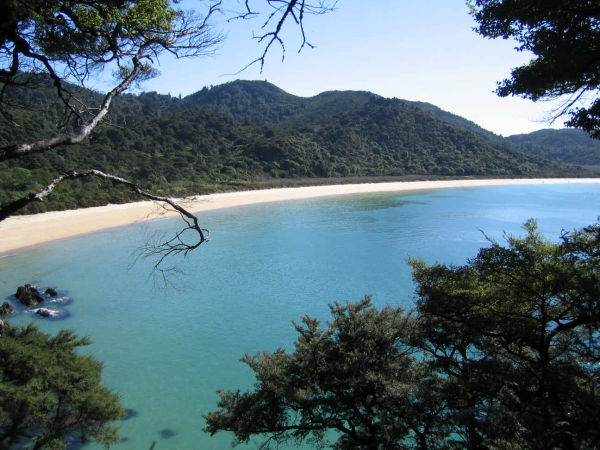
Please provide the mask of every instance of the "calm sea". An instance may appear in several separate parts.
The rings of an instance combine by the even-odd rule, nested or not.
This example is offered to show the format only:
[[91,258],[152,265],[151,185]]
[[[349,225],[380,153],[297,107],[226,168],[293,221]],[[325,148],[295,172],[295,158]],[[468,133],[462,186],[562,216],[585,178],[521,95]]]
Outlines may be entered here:
[[563,229],[570,230],[595,222],[600,214],[600,185],[554,185],[487,187],[440,190],[408,194],[371,194],[265,204],[202,214],[202,223],[211,230],[212,241],[180,262],[186,274],[173,279],[178,288],[164,291],[154,285],[150,272],[151,260],[133,264],[132,253],[152,231],[175,229],[179,223],[174,219],[123,228],[59,243],[0,259],[0,299],[10,299],[19,284],[30,283],[53,287],[74,300],[64,308],[70,313],[65,320],[51,321],[23,313],[12,323],[34,320],[46,332],[68,327],[91,338],[94,344],[84,349],[105,363],[104,382],[120,394],[130,417],[119,423],[123,440],[118,449],[148,449],[154,441],[156,449],[229,449],[232,437],[224,432],[212,438],[202,432],[203,414],[215,408],[218,388],[247,388],[253,385],[252,372],[238,360],[245,353],[291,347],[296,335],[290,321],[307,314],[327,321],[329,303],[336,301],[355,301],[370,293],[378,306],[389,304],[411,308],[414,294],[407,257],[420,257],[430,262],[461,263],[487,243],[484,234],[500,241],[505,234],[522,234],[521,224],[529,218],[538,218],[541,232],[555,241]]

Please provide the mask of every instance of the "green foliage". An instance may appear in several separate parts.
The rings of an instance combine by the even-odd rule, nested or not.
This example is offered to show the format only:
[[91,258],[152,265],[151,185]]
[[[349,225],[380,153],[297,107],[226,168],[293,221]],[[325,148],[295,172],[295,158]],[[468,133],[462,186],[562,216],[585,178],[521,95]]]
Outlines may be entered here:
[[323,444],[326,430],[335,430],[339,437],[335,448],[391,449],[396,448],[533,448],[593,448],[600,443],[598,390],[600,386],[600,224],[562,235],[559,244],[544,241],[532,220],[525,225],[527,234],[522,238],[508,237],[506,247],[494,242],[463,266],[429,265],[417,260],[411,262],[418,295],[417,310],[410,316],[391,306],[377,312],[367,299],[355,304],[331,306],[333,321],[323,330],[317,321],[305,316],[302,326],[295,325],[299,335],[293,352],[263,353],[242,358],[255,372],[257,380],[253,391],[222,391],[219,409],[206,415],[207,431],[231,430],[239,441],[247,442],[252,435],[263,436],[265,448],[274,443],[312,438]]
[[462,117],[443,110],[436,106],[425,102],[406,102],[424,110],[435,116],[435,117],[465,130],[481,136],[486,140],[493,144],[506,147],[509,143],[499,135],[493,133]]
[[42,333],[35,326],[19,327],[6,324],[4,333],[0,340],[0,448],[62,449],[70,442],[85,442],[93,440],[107,446],[118,441],[117,429],[107,424],[123,416],[124,412],[120,405],[118,396],[103,386],[101,382],[102,364],[89,356],[81,356],[76,349],[90,343],[86,338],[79,338],[70,331],[62,330],[55,336]]
[[277,443],[291,441],[298,443],[308,438],[316,446],[323,446],[325,430],[336,430],[341,436],[335,448],[368,448],[376,436],[379,447],[388,449],[401,448],[398,444],[411,435],[411,430],[422,407],[438,408],[429,401],[433,393],[421,391],[414,387],[419,379],[425,383],[435,377],[426,373],[413,355],[414,351],[407,343],[413,331],[414,323],[399,310],[389,307],[378,312],[367,298],[360,302],[346,305],[335,304],[330,307],[333,319],[326,329],[320,329],[318,320],[308,317],[302,318],[302,325],[294,324],[299,334],[293,354],[282,350],[250,356],[246,354],[242,360],[254,370],[257,380],[256,390],[250,393],[232,392],[221,392],[220,410],[206,415],[208,425],[206,431],[214,433],[220,430],[232,430],[240,442],[247,442],[253,434],[268,433],[270,442]]
[[[69,170],[93,168],[134,180],[153,192],[169,195],[183,195],[232,188],[243,183],[267,179],[362,176],[434,175],[520,176],[569,175],[584,174],[583,170],[562,165],[519,152],[497,136],[483,133],[466,120],[454,117],[454,124],[442,114],[442,121],[434,116],[434,110],[398,100],[388,100],[366,92],[327,92],[311,98],[294,97],[266,82],[239,81],[204,90],[183,99],[152,93],[125,96],[116,99],[109,117],[110,125],[102,125],[85,144],[66,147],[0,164],[0,203],[5,203],[47,184],[55,174]],[[8,88],[5,95],[12,100],[17,99],[29,108],[22,111],[24,126],[16,129],[6,122],[0,122],[0,146],[58,133],[55,124],[60,121],[60,111],[51,109],[54,91],[51,84],[41,79],[37,97],[28,89]],[[105,183],[99,192],[97,181],[78,181],[63,185],[43,203],[32,204],[26,211],[33,212],[133,201],[132,193]],[[98,101],[96,92],[81,90],[78,97]],[[35,105],[46,106],[46,114],[41,115]]]
[[335,114],[364,105],[370,99],[378,96],[369,92],[337,91],[325,92],[310,98],[306,98],[295,96],[284,91],[272,84],[264,81],[238,80],[209,88],[205,88],[183,99],[179,107],[185,109],[200,107],[225,115],[230,116],[239,121],[249,121],[277,125],[292,121],[304,124],[308,122],[314,124],[322,119]]
[[[519,45],[516,50],[531,52],[536,56],[527,64],[513,69],[510,78],[499,84],[498,94],[502,96],[518,95],[535,100],[558,97],[562,95],[572,96],[560,113],[570,115],[567,125],[583,129],[595,137],[600,137],[600,100],[597,95],[600,84],[600,61],[598,57],[600,45],[600,9],[596,1],[582,0],[547,1],[543,0],[471,0],[471,5],[474,16],[479,25],[477,30],[480,34],[492,38],[515,39]],[[578,107],[577,99],[589,100]]]
[[481,250],[476,258],[461,267],[415,265],[414,275],[418,286],[418,312],[422,318],[423,348],[434,358],[435,366],[454,376],[448,381],[455,385],[455,402],[467,413],[462,420],[470,443],[506,439],[524,448],[581,448],[597,446],[600,435],[593,424],[599,419],[597,399],[600,375],[598,337],[600,325],[600,226],[596,225],[563,236],[559,244],[548,243],[537,233],[534,222],[528,222],[526,238],[509,238],[507,248],[496,244]]
[[[168,48],[173,45],[173,30],[177,28],[181,13],[173,8],[169,0],[138,0],[125,2],[120,0],[51,2],[36,0],[25,2],[9,0],[2,5],[3,25],[0,31],[0,47],[6,55],[0,76],[0,81],[7,84],[22,83],[23,79],[18,72],[27,66],[37,73],[54,72],[49,68],[56,63],[64,65],[64,72],[59,76],[65,80],[85,80],[91,70],[109,62],[126,58],[134,54],[141,43],[146,47],[160,51],[162,46]],[[153,43],[143,41],[151,34]]]
[[566,163],[588,166],[600,166],[600,141],[591,138],[588,134],[580,130],[569,129],[557,130],[548,129],[546,130],[541,130],[527,134],[510,136],[506,139],[517,145],[524,151],[550,159]]

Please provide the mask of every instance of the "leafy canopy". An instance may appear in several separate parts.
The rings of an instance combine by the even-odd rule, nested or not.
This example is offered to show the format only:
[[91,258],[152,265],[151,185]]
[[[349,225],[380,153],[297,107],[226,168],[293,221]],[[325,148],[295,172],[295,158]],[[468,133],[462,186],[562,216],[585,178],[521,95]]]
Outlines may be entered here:
[[550,98],[567,97],[562,107],[557,110],[556,116],[569,115],[566,125],[584,129],[594,137],[600,138],[600,50],[600,3],[592,0],[562,0],[558,1],[538,0],[470,0],[473,15],[478,24],[477,32],[486,37],[494,38],[515,39],[518,44],[517,50],[531,52],[535,57],[527,64],[513,69],[511,77],[500,83],[497,92],[500,96],[519,95],[536,101]]
[[600,326],[600,224],[562,235],[559,244],[543,240],[532,220],[525,225],[527,234],[522,238],[508,237],[506,247],[494,242],[462,266],[428,265],[421,261],[412,261],[418,296],[416,312],[408,315],[398,308],[387,307],[378,312],[367,298],[355,304],[331,305],[333,320],[323,329],[315,319],[303,317],[303,325],[295,325],[299,335],[294,351],[246,355],[242,360],[254,370],[257,380],[253,391],[222,391],[218,409],[206,415],[207,432],[232,431],[238,441],[247,442],[253,434],[265,437],[264,448],[281,442],[311,439],[324,446],[328,429],[337,432],[336,448],[392,449],[397,448],[590,448],[600,444],[598,396],[600,369],[598,334]]
[[82,82],[90,76],[91,71],[112,62],[127,66],[131,57],[149,60],[165,50],[176,53],[182,51],[181,56],[194,55],[213,42],[203,43],[202,38],[207,36],[208,30],[192,16],[174,8],[169,0],[146,0],[72,1],[50,2],[39,0],[27,1],[10,0],[2,4],[3,22],[0,31],[0,82],[7,84],[20,84],[24,81],[20,73],[27,72],[49,73],[57,84],[70,78]]
[[546,242],[537,231],[535,222],[526,222],[527,235],[523,238],[509,237],[507,248],[495,243],[484,249],[465,266],[453,267],[414,263],[418,297],[417,310],[420,317],[420,347],[431,360],[434,368],[448,375],[447,382],[453,392],[458,393],[452,400],[462,434],[470,445],[513,444],[527,448],[580,448],[597,446],[600,436],[594,423],[598,422],[598,395],[600,368],[598,333],[600,325],[600,225],[595,225],[563,235],[559,244]]
[[325,430],[336,430],[341,436],[337,444],[339,448],[369,447],[375,437],[382,448],[398,448],[397,443],[408,437],[415,420],[412,414],[403,416],[401,411],[414,411],[418,415],[420,408],[436,407],[428,402],[429,393],[418,391],[417,380],[428,380],[436,375],[428,375],[414,355],[414,349],[406,343],[413,332],[413,321],[400,310],[389,307],[379,311],[372,307],[369,296],[357,303],[344,305],[336,304],[330,306],[333,319],[325,329],[320,328],[317,319],[302,317],[302,325],[294,324],[299,334],[293,354],[280,349],[273,353],[264,353],[253,356],[245,355],[242,360],[256,372],[257,382],[255,392],[221,392],[220,410],[205,415],[208,425],[205,430],[213,434],[219,430],[233,431],[240,442],[247,442],[253,434],[266,433],[270,438],[264,445],[289,441],[297,443],[306,439],[319,446],[325,443]]
[[92,440],[105,445],[118,442],[117,430],[108,423],[123,416],[124,412],[119,402],[119,397],[101,384],[102,364],[91,357],[79,355],[77,348],[90,343],[86,338],[79,338],[70,331],[62,330],[55,336],[45,334],[32,325],[20,327],[7,324],[0,340],[0,447],[4,448],[63,449],[70,442],[85,442]]

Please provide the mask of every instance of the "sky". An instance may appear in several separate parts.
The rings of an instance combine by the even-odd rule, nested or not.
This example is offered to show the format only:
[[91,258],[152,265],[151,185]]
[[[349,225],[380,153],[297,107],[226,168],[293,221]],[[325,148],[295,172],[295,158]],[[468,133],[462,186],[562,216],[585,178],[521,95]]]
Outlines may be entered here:
[[[283,61],[279,47],[272,47],[261,74],[258,64],[239,72],[246,65],[262,53],[262,46],[251,36],[259,31],[264,20],[226,21],[237,10],[243,9],[243,0],[226,0],[224,12],[216,18],[215,29],[225,34],[225,39],[214,56],[179,60],[168,57],[160,58],[160,76],[143,84],[142,90],[186,96],[208,86],[220,84],[237,79],[266,80],[292,94],[307,97],[329,90],[359,90],[370,91],[385,97],[427,102],[466,118],[491,131],[504,136],[530,132],[545,128],[562,128],[561,119],[552,124],[546,121],[554,105],[547,102],[536,103],[519,97],[501,98],[494,93],[497,83],[509,76],[511,69],[529,61],[532,55],[516,52],[516,42],[486,39],[473,31],[475,24],[463,0],[339,0],[335,10],[324,15],[305,17],[305,27],[308,40],[315,48],[306,47],[298,54],[301,38],[297,28],[290,22],[285,32],[286,55]],[[195,8],[200,12],[206,8],[206,3],[199,0],[183,0],[183,9]],[[265,0],[253,0],[257,6]]]

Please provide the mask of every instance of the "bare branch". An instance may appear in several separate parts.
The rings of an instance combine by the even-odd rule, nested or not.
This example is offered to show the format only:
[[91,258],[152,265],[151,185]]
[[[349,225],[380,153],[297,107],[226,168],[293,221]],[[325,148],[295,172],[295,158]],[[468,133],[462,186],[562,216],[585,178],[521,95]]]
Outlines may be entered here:
[[[224,37],[214,32],[208,20],[221,8],[222,0],[211,0],[207,12],[203,15],[178,10],[170,6],[166,7],[164,19],[149,17],[148,21],[131,21],[126,28],[117,21],[110,20],[111,10],[100,0],[84,1],[85,6],[95,10],[104,21],[101,26],[88,23],[76,14],[77,5],[59,5],[60,15],[48,10],[40,20],[29,20],[27,13],[20,14],[18,19],[4,26],[0,50],[0,113],[10,119],[10,111],[3,106],[18,107],[10,103],[15,96],[9,96],[5,91],[7,87],[33,87],[37,79],[45,88],[49,79],[55,88],[56,102],[64,105],[64,126],[76,115],[78,122],[75,129],[62,130],[53,136],[31,142],[13,144],[0,148],[0,162],[41,153],[60,146],[77,144],[85,140],[102,121],[107,119],[113,100],[134,83],[145,80],[150,75],[161,53],[167,52],[179,58],[211,55]],[[174,269],[162,267],[168,257],[180,254],[186,255],[209,239],[208,231],[200,227],[197,217],[182,206],[168,198],[152,194],[129,180],[97,170],[69,171],[57,177],[44,188],[0,207],[0,222],[33,202],[42,201],[59,185],[66,180],[88,177],[96,177],[126,186],[140,196],[161,203],[166,210],[178,212],[185,226],[172,236],[144,246],[141,256],[157,256],[158,260],[154,266],[155,271],[164,274]],[[100,104],[88,105],[70,92],[68,82],[74,80],[83,86],[92,73],[107,64],[116,65],[118,78],[113,89],[104,96]],[[49,39],[38,40],[37,26],[53,30]],[[23,2],[22,7],[36,13],[36,6]],[[82,39],[69,39],[77,35]]]
[[226,21],[229,22],[240,19],[244,20],[249,19],[253,17],[258,15],[260,13],[253,11],[250,7],[250,0],[245,0],[245,11],[240,13],[236,16],[232,17]]
[[[145,198],[165,204],[165,208],[170,208],[178,213],[185,224],[184,228],[176,233],[173,237],[157,242],[143,246],[142,251],[143,256],[157,256],[158,259],[154,266],[155,271],[163,272],[162,265],[166,258],[179,254],[186,256],[191,251],[197,248],[203,243],[209,240],[209,231],[201,228],[197,217],[193,214],[169,198],[152,194],[129,180],[94,169],[82,171],[70,171],[52,180],[44,189],[30,194],[1,207],[0,212],[0,222],[32,202],[43,201],[62,181],[88,177],[96,177],[127,186],[132,191]],[[189,238],[190,232],[194,238]]]
[[30,143],[21,144],[0,148],[0,161],[17,158],[30,154],[38,153],[42,153],[61,145],[72,145],[81,142],[87,137],[106,115],[114,98],[126,89],[134,81],[144,67],[138,57],[133,57],[133,68],[126,78],[125,78],[112,90],[106,94],[101,106],[95,116],[81,127],[75,134],[66,134],[44,139]]
[[571,109],[575,104],[579,103],[584,95],[588,92],[584,89],[582,89],[573,93],[557,107],[550,111],[549,119],[550,123],[552,123],[562,116],[565,116]]
[[[173,15],[167,26],[158,22],[151,25],[129,24],[134,28],[125,30],[121,25],[112,23],[107,18],[107,10],[100,1],[82,2],[88,7],[97,11],[105,20],[104,26],[91,26],[74,13],[75,9],[70,6],[61,6],[59,18],[48,15],[43,26],[51,25],[55,20],[58,27],[65,27],[65,37],[71,32],[87,38],[74,42],[66,42],[63,47],[57,46],[58,42],[51,42],[54,46],[51,52],[47,52],[44,43],[37,42],[34,35],[37,22],[30,24],[18,22],[8,24],[0,42],[0,80],[1,86],[26,86],[22,79],[28,73],[34,75],[46,74],[52,82],[59,100],[65,107],[67,120],[74,115],[83,122],[80,114],[86,112],[86,107],[81,108],[67,90],[67,82],[74,79],[82,86],[95,70],[104,67],[109,63],[115,63],[122,73],[124,67],[133,65],[133,69],[127,69],[127,75],[133,74],[132,80],[137,81],[150,72],[160,54],[166,51],[179,58],[212,55],[224,37],[214,32],[209,22],[213,15],[221,9],[222,0],[215,0],[210,3],[204,15],[172,9]],[[82,133],[64,135],[30,144],[32,148],[14,145],[0,149],[0,161],[30,153],[38,153],[59,145],[76,143],[85,138],[86,123],[81,129]],[[0,95],[0,112],[7,118],[10,114],[4,107],[5,95]],[[113,97],[129,86],[132,81],[122,84],[127,76],[123,76],[119,81],[122,87]],[[21,7],[30,9],[32,15],[36,14],[36,6],[24,3]],[[99,109],[99,119],[106,113]],[[68,26],[64,22],[63,17],[68,17]],[[63,73],[56,72],[59,67],[63,69]],[[96,122],[93,114],[90,122]]]
[[[300,29],[301,37],[301,42],[298,51],[300,53],[305,46],[312,48],[315,47],[308,41],[304,27],[304,19],[306,14],[316,15],[320,15],[334,10],[338,0],[320,0],[313,2],[306,0],[267,0],[268,5],[273,9],[261,27],[264,32],[252,36],[260,43],[266,43],[261,55],[249,63],[237,73],[242,72],[254,64],[260,63],[260,70],[262,74],[266,57],[273,44],[276,43],[281,47],[282,53],[282,60],[285,60],[285,47],[283,39],[281,35],[283,27],[286,21],[293,20]],[[250,0],[246,0],[245,5],[246,11],[228,20],[247,19],[260,15],[250,7]],[[269,32],[269,28],[275,21],[274,28]]]

